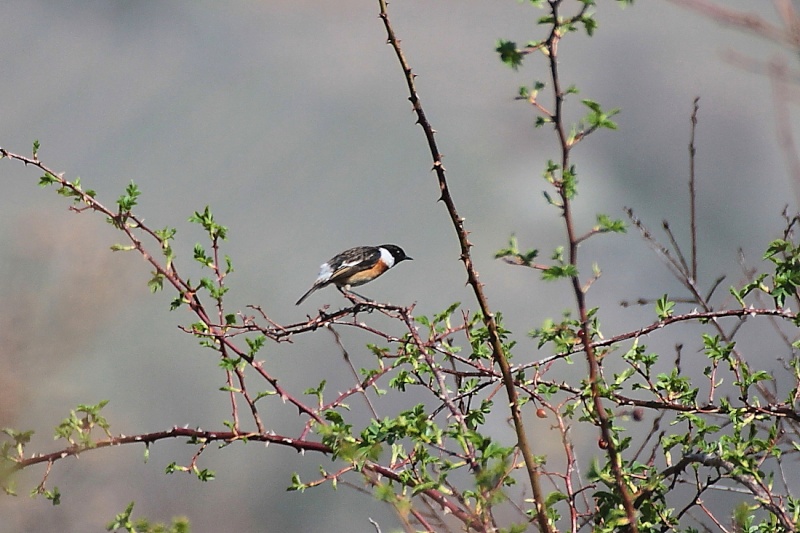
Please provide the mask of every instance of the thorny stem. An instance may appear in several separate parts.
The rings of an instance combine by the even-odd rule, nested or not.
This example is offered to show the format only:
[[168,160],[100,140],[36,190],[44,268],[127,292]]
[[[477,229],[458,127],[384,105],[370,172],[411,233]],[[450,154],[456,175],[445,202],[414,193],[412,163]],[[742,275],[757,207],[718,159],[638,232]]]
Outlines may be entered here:
[[[607,452],[618,492],[627,517],[628,527],[631,533],[638,533],[636,513],[628,486],[623,474],[621,458],[612,434],[610,421],[602,401],[601,378],[597,357],[591,342],[591,330],[584,292],[579,276],[573,275],[571,281],[581,324],[580,335],[585,351],[588,367],[593,408],[599,424],[602,438],[607,447]],[[562,109],[565,95],[561,87],[558,66],[558,46],[563,29],[559,23],[555,22],[545,45],[546,48],[555,103],[552,118],[561,148],[561,176],[570,171],[570,151],[573,144],[569,141],[562,114]],[[564,180],[556,184],[562,203],[562,210],[569,243],[569,262],[577,268],[579,240],[575,229],[570,200],[570,191],[564,186]],[[559,21],[559,12],[560,0],[550,0],[551,14],[554,21]],[[589,8],[587,3],[583,9]]]
[[415,85],[415,77],[409,64],[404,55],[389,19],[386,0],[379,0],[381,18],[385,27],[388,42],[394,50],[404,74],[409,93],[409,99],[417,116],[418,121],[424,132],[433,161],[433,169],[436,173],[441,194],[440,199],[445,205],[459,240],[461,253],[460,258],[464,265],[467,275],[467,282],[471,286],[481,310],[484,323],[488,330],[493,359],[500,366],[506,391],[518,445],[522,455],[531,485],[538,524],[542,532],[550,533],[555,531],[549,521],[536,460],[531,450],[522,416],[520,404],[509,362],[506,358],[495,318],[490,308],[472,261],[470,250],[472,244],[468,238],[468,232],[464,226],[464,219],[459,216],[454,202],[449,190],[441,155],[434,137],[434,131],[423,110]]
[[[11,471],[17,471],[33,465],[45,463],[50,468],[56,461],[101,449],[126,444],[140,443],[146,445],[166,439],[188,438],[197,443],[202,448],[211,442],[230,443],[239,440],[261,442],[294,448],[299,452],[312,451],[324,454],[330,454],[334,451],[326,445],[318,442],[292,438],[270,433],[258,433],[242,434],[230,431],[222,432],[188,428],[174,427],[169,430],[145,434],[112,437],[95,441],[88,445],[75,445],[47,454],[42,454],[18,459],[8,471],[0,471],[0,477],[7,475]],[[448,500],[446,496],[436,489],[423,489],[422,494],[436,502],[446,513],[450,513],[464,524],[474,524],[474,518],[462,509]],[[362,466],[367,471],[403,484],[408,484],[399,474],[392,469],[376,463],[368,462]]]
[[[238,407],[236,394],[237,392],[233,382],[233,374],[235,373],[238,379],[239,385],[239,389],[248,405],[259,432],[263,432],[265,429],[257,409],[246,388],[243,372],[241,368],[237,366],[234,370],[226,369],[226,377],[229,390],[229,396],[231,404],[234,431],[240,431],[240,422],[238,414]],[[219,235],[215,235],[212,242],[213,256],[213,262],[212,269],[216,277],[218,287],[221,292],[224,288],[224,281],[226,274],[220,268],[219,245]],[[223,301],[221,295],[216,298],[217,320],[221,330],[225,330],[225,322]],[[224,359],[228,358],[227,350],[225,344],[220,344],[220,354]]]

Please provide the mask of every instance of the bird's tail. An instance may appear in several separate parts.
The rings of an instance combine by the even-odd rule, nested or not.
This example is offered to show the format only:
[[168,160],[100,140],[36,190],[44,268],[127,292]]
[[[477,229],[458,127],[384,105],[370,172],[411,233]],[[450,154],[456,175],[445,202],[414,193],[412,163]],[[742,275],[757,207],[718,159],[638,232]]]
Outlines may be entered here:
[[295,305],[299,305],[312,293],[320,287],[320,286],[315,284],[297,301]]

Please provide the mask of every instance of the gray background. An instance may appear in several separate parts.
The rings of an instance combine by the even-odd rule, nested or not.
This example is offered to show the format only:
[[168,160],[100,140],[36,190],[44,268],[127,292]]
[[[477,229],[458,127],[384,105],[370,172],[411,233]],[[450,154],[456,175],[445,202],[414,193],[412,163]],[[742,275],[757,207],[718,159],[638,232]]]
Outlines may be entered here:
[[[78,175],[110,205],[132,178],[143,191],[139,212],[153,227],[177,226],[178,261],[184,275],[200,275],[191,261],[191,247],[204,236],[186,217],[208,204],[231,233],[224,251],[232,256],[237,271],[229,280],[228,310],[260,303],[278,323],[295,322],[324,304],[343,302],[333,289],[317,292],[299,309],[292,304],[316,276],[318,264],[344,248],[360,244],[399,243],[415,259],[360,292],[393,303],[417,302],[417,312],[432,313],[460,300],[473,310],[452,229],[441,206],[424,139],[412,115],[400,69],[385,37],[376,2],[26,1],[4,2],[0,26],[0,146],[27,154],[34,138],[41,141],[40,159],[72,179]],[[737,246],[755,262],[781,227],[780,210],[797,195],[777,148],[769,81],[721,61],[720,52],[737,49],[768,60],[779,50],[663,2],[641,2],[626,10],[602,1],[597,37],[567,36],[560,49],[563,79],[606,107],[622,107],[618,132],[600,132],[574,152],[581,186],[576,206],[583,229],[589,227],[598,211],[622,218],[622,206],[631,206],[655,229],[666,216],[687,244],[687,148],[692,98],[701,96],[698,155],[701,286],[723,272],[738,280]],[[99,216],[69,214],[65,200],[36,186],[38,173],[4,160],[0,164],[0,328],[3,386],[0,395],[0,425],[37,429],[36,450],[53,450],[50,431],[76,404],[111,400],[105,411],[115,433],[134,434],[183,425],[217,428],[231,415],[216,359],[175,327],[192,320],[185,310],[168,313],[169,292],[151,296],[145,284],[150,271],[140,258],[108,251],[118,238]],[[546,256],[565,240],[560,218],[542,199],[544,162],[555,155],[551,131],[533,129],[533,110],[513,99],[517,86],[546,77],[540,60],[515,73],[497,61],[495,39],[527,40],[540,36],[533,24],[541,12],[515,1],[393,1],[391,17],[417,75],[422,101],[438,135],[453,194],[475,242],[474,257],[494,309],[502,310],[520,343],[517,358],[543,357],[525,333],[572,304],[564,285],[541,283],[538,274],[491,259],[514,231],[525,248],[538,246]],[[43,473],[37,468],[19,477],[20,498],[0,498],[0,531],[98,531],[133,499],[137,514],[164,521],[185,513],[196,531],[371,531],[368,515],[390,532],[398,523],[388,508],[348,488],[319,488],[303,494],[284,492],[294,470],[312,480],[319,464],[332,469],[329,459],[253,444],[204,453],[201,466],[216,470],[219,479],[205,485],[188,475],[163,475],[168,462],[188,463],[193,449],[176,442],[154,445],[148,464],[142,465],[142,448],[129,446],[59,462],[48,480],[66,494],[60,507],[26,497]],[[603,328],[609,335],[652,321],[651,309],[619,308],[619,300],[682,292],[634,231],[585,243],[582,258],[598,262],[605,272],[590,294],[590,305],[604,305]],[[331,392],[349,387],[350,378],[328,334],[299,337],[294,345],[267,346],[261,356],[295,394],[327,377]],[[294,428],[294,410],[274,404],[266,420],[276,431]],[[347,341],[356,366],[370,364],[365,335],[348,333]],[[583,113],[575,98],[569,110],[571,120]],[[667,351],[676,340],[660,339]],[[496,433],[511,436],[502,422]]]

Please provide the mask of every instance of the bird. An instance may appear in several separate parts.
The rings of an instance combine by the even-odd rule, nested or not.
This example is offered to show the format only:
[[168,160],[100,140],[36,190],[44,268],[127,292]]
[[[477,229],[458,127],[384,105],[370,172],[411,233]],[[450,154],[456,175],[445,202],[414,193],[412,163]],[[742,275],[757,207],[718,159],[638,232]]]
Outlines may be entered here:
[[414,259],[405,254],[404,250],[395,244],[384,244],[377,246],[360,246],[343,251],[321,265],[318,277],[309,290],[294,305],[299,305],[313,292],[328,285],[333,284],[343,293],[350,290],[350,287],[362,285],[373,280],[402,261]]

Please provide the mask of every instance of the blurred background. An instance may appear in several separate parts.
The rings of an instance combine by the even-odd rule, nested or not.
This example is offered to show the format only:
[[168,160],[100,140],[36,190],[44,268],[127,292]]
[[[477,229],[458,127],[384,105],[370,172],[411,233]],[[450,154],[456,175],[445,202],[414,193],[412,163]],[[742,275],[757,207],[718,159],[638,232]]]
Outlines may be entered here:
[[[227,299],[229,312],[257,303],[278,323],[297,322],[323,305],[344,303],[333,288],[317,292],[298,308],[293,304],[316,277],[319,264],[346,247],[396,242],[416,259],[360,291],[367,296],[398,304],[417,302],[418,313],[436,313],[456,300],[473,309],[452,228],[442,205],[424,138],[411,111],[402,74],[378,16],[378,2],[231,2],[92,0],[68,2],[4,1],[0,30],[0,146],[27,155],[34,139],[41,141],[40,159],[70,179],[78,177],[109,206],[133,179],[143,191],[138,212],[152,227],[176,226],[179,270],[197,279],[190,250],[204,235],[186,219],[207,204],[230,232],[224,250],[235,262]],[[756,265],[769,240],[780,235],[784,205],[796,209],[797,184],[790,181],[778,146],[770,80],[722,60],[733,49],[768,61],[781,53],[776,47],[660,0],[621,9],[613,2],[600,3],[596,37],[568,36],[560,46],[562,79],[607,108],[621,107],[618,132],[598,132],[574,152],[581,187],[576,206],[582,228],[588,229],[599,211],[619,219],[628,205],[654,230],[666,217],[688,250],[688,149],[692,100],[700,95],[697,161],[701,287],[727,273],[721,292],[741,278],[738,248]],[[136,255],[108,251],[120,239],[100,216],[67,212],[68,201],[37,186],[39,174],[15,162],[0,161],[0,385],[0,425],[38,431],[30,451],[53,451],[52,429],[76,404],[111,400],[105,411],[113,433],[143,433],[185,425],[216,429],[231,415],[216,358],[176,328],[193,320],[184,309],[169,313],[170,293],[148,293],[149,267]],[[565,241],[561,219],[543,199],[542,168],[555,154],[551,131],[534,129],[534,110],[514,98],[518,86],[546,78],[543,62],[532,59],[516,74],[500,62],[494,50],[498,37],[524,42],[541,36],[534,24],[542,12],[516,1],[410,0],[390,3],[391,18],[416,74],[422,102],[438,136],[454,198],[472,236],[474,258],[491,302],[519,341],[517,357],[533,360],[546,355],[525,333],[572,306],[564,285],[543,283],[537,273],[492,259],[515,232],[523,249],[539,247],[544,258]],[[204,484],[187,474],[164,475],[167,463],[187,464],[194,449],[177,442],[160,442],[144,465],[142,446],[88,453],[56,464],[47,482],[64,493],[62,506],[26,497],[44,473],[38,467],[18,477],[19,498],[0,497],[0,532],[97,531],[135,499],[135,515],[167,522],[175,515],[188,515],[194,531],[372,531],[370,516],[391,532],[399,524],[389,508],[347,487],[286,492],[293,471],[310,481],[331,460],[253,444],[204,453],[201,466],[217,471],[217,480]],[[585,267],[596,261],[605,272],[589,294],[590,306],[603,306],[602,323],[607,337],[652,321],[652,308],[621,307],[619,301],[684,294],[634,229],[626,235],[600,237],[582,246]],[[296,395],[327,378],[330,391],[343,390],[352,380],[330,335],[320,332],[281,346],[268,345],[260,356]],[[364,334],[344,332],[355,366],[371,364]],[[296,411],[276,404],[266,418],[272,429],[292,428]],[[757,334],[747,338],[768,359],[786,354],[768,351]],[[584,114],[576,97],[567,110],[572,121]],[[652,338],[668,353],[677,338]],[[750,9],[754,4],[745,0],[725,4]],[[761,16],[775,18],[764,1]],[[586,453],[598,453],[591,437]]]

